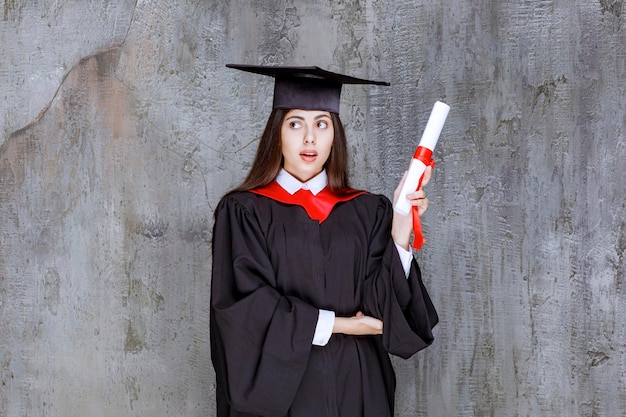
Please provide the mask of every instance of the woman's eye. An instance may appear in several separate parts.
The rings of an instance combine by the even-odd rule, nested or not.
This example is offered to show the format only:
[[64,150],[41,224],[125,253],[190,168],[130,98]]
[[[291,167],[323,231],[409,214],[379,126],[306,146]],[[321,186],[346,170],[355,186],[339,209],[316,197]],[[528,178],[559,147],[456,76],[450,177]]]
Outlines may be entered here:
[[326,128],[328,127],[328,123],[325,121],[319,121],[318,126],[318,127],[322,128]]
[[289,124],[290,127],[296,129],[301,127],[301,126],[300,122],[296,121],[291,121]]

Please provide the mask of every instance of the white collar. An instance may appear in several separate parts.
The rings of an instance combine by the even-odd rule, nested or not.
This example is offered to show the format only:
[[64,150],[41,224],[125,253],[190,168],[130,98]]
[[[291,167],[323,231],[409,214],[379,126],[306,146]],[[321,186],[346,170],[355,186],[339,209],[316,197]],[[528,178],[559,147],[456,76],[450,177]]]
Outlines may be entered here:
[[308,181],[303,183],[297,179],[284,169],[281,170],[276,178],[276,182],[285,190],[292,195],[300,189],[307,189],[311,191],[313,195],[316,195],[326,187],[328,183],[328,179],[326,171],[324,170],[320,173]]

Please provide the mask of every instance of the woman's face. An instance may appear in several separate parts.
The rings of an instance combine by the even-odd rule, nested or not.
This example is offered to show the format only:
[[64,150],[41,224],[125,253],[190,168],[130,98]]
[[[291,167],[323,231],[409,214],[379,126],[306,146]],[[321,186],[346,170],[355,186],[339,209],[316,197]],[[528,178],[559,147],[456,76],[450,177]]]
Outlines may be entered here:
[[284,161],[283,168],[293,176],[304,182],[314,177],[322,171],[331,151],[334,138],[334,129],[331,118],[330,113],[325,111],[294,110],[287,112],[281,127],[281,149]]

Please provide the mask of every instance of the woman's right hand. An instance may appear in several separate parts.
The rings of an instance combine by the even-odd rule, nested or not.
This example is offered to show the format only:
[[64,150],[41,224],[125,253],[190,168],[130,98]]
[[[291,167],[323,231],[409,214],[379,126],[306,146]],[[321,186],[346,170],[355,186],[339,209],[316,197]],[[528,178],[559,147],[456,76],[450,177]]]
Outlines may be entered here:
[[380,320],[369,316],[365,316],[362,312],[358,312],[354,317],[336,317],[333,329],[333,333],[341,333],[351,335],[378,335],[383,333],[383,322]]

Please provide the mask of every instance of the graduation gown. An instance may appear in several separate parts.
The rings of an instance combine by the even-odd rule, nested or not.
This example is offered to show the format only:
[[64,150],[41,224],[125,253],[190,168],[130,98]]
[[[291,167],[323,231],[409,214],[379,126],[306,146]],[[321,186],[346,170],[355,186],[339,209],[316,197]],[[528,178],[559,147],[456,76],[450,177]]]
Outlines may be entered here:
[[[217,417],[252,416],[279,417],[393,417],[395,376],[388,353],[407,358],[433,342],[432,329],[439,319],[422,281],[417,263],[413,260],[407,279],[391,236],[392,204],[386,196],[363,193],[347,201],[338,202],[323,222],[312,220],[302,206],[282,203],[271,198],[251,192],[237,192],[225,196],[216,208],[212,250],[213,256],[211,302],[211,355],[216,375]],[[353,316],[359,311],[383,320],[383,335],[357,336],[333,334],[326,346],[311,345],[320,309],[334,311],[338,317]]]

